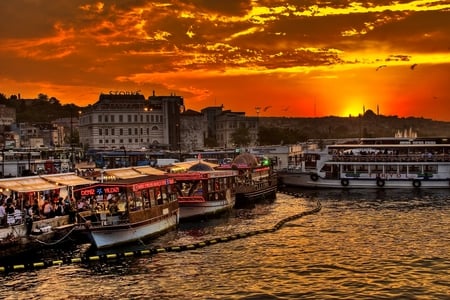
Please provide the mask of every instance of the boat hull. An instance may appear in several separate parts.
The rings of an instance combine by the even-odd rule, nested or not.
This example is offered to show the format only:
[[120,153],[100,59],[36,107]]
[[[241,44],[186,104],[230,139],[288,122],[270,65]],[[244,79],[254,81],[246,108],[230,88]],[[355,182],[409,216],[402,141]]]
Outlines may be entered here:
[[289,186],[309,188],[387,188],[398,189],[405,188],[403,189],[420,188],[435,188],[439,189],[446,188],[450,188],[450,183],[449,179],[415,179],[407,178],[403,179],[395,178],[353,178],[331,179],[319,177],[314,178],[314,181],[311,177],[311,173],[301,172],[294,173],[294,172],[283,174],[279,174],[280,184],[285,186]]
[[235,208],[244,208],[253,207],[257,203],[263,201],[268,201],[272,202],[276,199],[277,185],[273,185],[271,186],[267,186],[259,188],[256,186],[250,189],[236,192],[236,199]]
[[89,228],[88,233],[90,240],[97,249],[112,247],[140,240],[144,238],[148,238],[160,235],[176,227],[178,223],[178,213],[173,213],[163,217],[156,221],[149,220],[136,223],[130,223],[117,225],[105,226],[94,228]]
[[180,220],[194,219],[203,217],[207,217],[223,213],[224,212],[233,208],[235,200],[231,198],[229,199],[218,200],[199,202],[195,203],[183,202],[179,202],[180,208]]
[[33,251],[52,245],[57,242],[66,235],[70,233],[75,224],[69,223],[69,215],[59,217],[40,220],[30,223],[26,223],[0,228],[0,257],[10,256],[19,254],[23,252]]

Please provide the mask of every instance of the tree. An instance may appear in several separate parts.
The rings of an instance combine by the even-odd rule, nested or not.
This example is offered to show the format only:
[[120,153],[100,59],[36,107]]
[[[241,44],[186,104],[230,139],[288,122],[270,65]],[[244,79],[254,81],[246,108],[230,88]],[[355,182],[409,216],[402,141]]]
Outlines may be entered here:
[[48,99],[48,95],[41,93],[39,93],[37,99],[41,100],[45,100],[46,102]]
[[249,129],[246,127],[238,127],[231,135],[231,139],[234,144],[238,147],[247,146],[250,144],[251,140]]

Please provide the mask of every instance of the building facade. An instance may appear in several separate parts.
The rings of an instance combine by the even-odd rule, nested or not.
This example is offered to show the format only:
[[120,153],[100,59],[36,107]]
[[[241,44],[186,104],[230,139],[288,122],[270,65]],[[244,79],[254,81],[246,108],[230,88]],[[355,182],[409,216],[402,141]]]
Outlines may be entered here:
[[98,101],[94,104],[87,107],[79,117],[79,130],[80,142],[85,149],[109,150],[120,149],[134,150],[157,149],[178,149],[180,138],[180,110],[184,107],[183,98],[178,96],[157,96],[153,93],[148,100],[141,93],[127,92],[115,92],[117,93],[101,94]]
[[[215,131],[216,135],[216,139],[219,147],[226,148],[230,148],[242,146],[254,146],[258,144],[258,136],[259,124],[258,117],[246,117],[244,112],[234,112],[227,110],[223,111],[215,117],[215,123],[216,127]],[[239,129],[245,129],[245,131],[248,135],[249,140],[248,144],[244,145],[236,145],[232,135]]]

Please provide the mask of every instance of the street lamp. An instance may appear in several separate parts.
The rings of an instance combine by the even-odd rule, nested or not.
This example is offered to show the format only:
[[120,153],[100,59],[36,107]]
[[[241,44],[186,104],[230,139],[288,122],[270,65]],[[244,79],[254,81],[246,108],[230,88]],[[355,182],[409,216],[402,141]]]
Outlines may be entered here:
[[256,125],[256,137],[257,141],[255,141],[255,145],[256,143],[259,139],[259,114],[261,110],[261,107],[257,106],[255,108],[257,116]]

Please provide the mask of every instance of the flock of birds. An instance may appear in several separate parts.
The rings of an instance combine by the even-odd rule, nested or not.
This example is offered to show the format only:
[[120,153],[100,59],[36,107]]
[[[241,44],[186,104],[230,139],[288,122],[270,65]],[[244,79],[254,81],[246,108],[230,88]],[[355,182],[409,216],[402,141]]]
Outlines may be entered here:
[[[411,65],[410,68],[412,70],[414,70],[416,68],[418,64],[416,63],[415,63]],[[377,67],[376,70],[377,71],[383,68],[387,67],[387,65],[381,65]]]
[[[376,69],[376,71],[378,71],[383,68],[385,68],[388,66],[384,64],[379,66]],[[414,70],[418,65],[419,64],[415,63],[410,66],[411,71],[412,70]],[[266,106],[261,110],[264,112],[265,112],[271,108],[273,107],[271,106]],[[282,108],[282,111],[288,111],[289,107],[289,106]],[[432,97],[435,99],[436,99],[436,97]],[[258,106],[257,109],[260,109]]]

